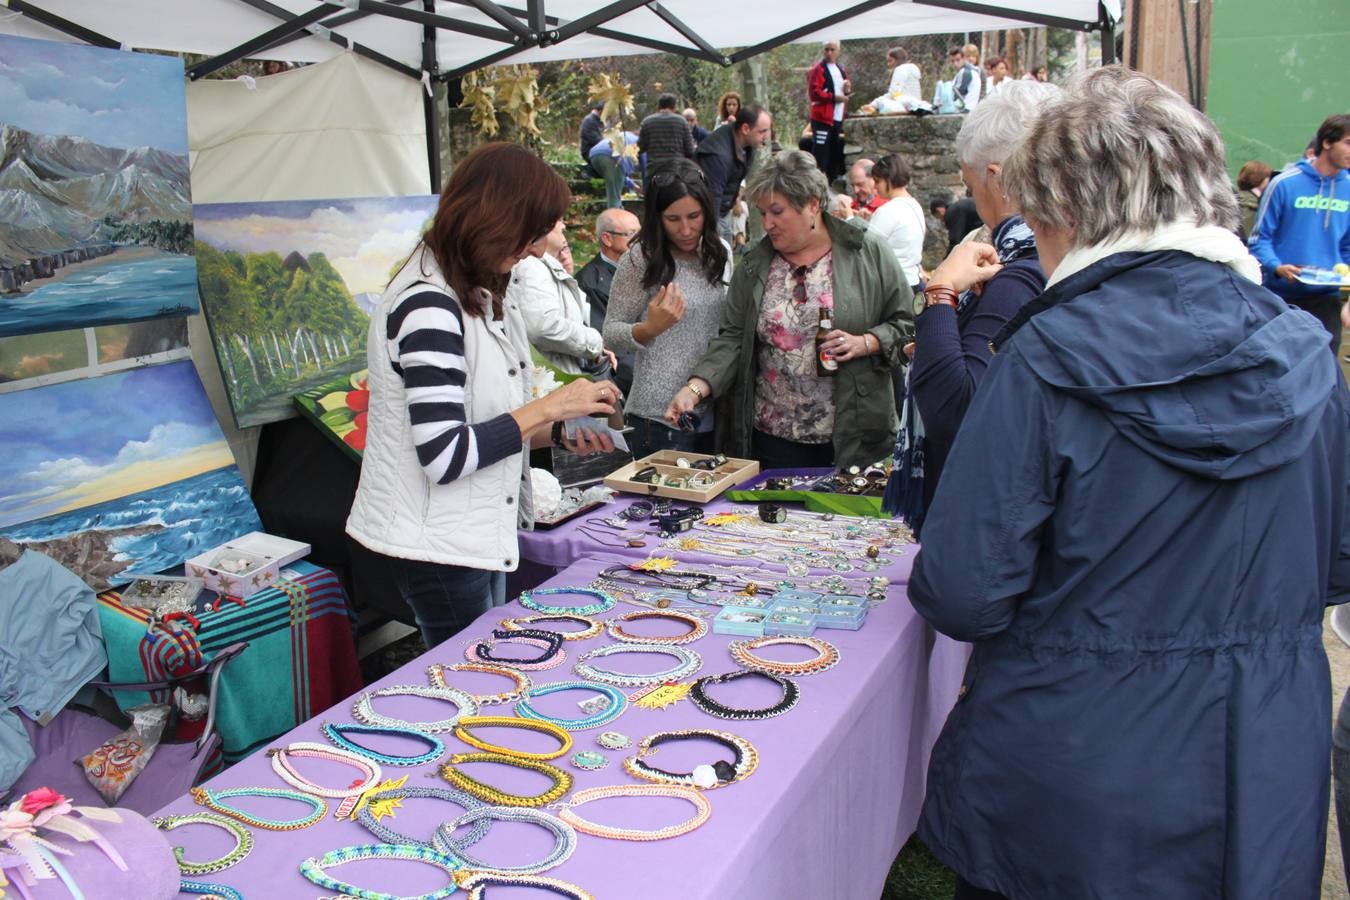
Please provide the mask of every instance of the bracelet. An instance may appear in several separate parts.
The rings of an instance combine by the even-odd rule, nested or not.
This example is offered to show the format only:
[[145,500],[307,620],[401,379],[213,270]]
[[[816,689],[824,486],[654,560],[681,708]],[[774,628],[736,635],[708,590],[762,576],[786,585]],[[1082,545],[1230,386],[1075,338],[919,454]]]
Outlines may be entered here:
[[[469,811],[455,820],[443,823],[434,831],[433,842],[438,851],[462,860],[466,868],[510,875],[535,875],[559,866],[571,856],[577,845],[576,831],[569,825],[553,815],[534,809],[498,806],[488,806]],[[454,837],[454,832],[459,828],[469,824],[485,829],[500,821],[531,823],[544,828],[554,834],[555,847],[544,859],[528,865],[508,866],[490,865],[468,853],[466,849],[468,843]]]
[[[825,671],[838,663],[840,656],[838,649],[826,641],[812,637],[780,636],[731,641],[729,649],[736,662],[743,667],[773,674],[788,676],[803,676]],[[808,647],[818,653],[815,658],[801,662],[786,662],[768,659],[756,655],[754,651],[771,645],[792,645]]]
[[531,626],[546,622],[569,622],[582,624],[583,629],[575,631],[557,631],[564,641],[589,639],[600,634],[604,626],[600,622],[584,616],[568,614],[542,615],[537,615],[503,619],[500,624],[505,631],[534,630]]
[[950,305],[954,310],[957,304],[958,293],[952,286],[929,282],[924,291],[926,306],[930,306],[940,303]]
[[[635,777],[659,783],[711,790],[741,781],[753,774],[758,765],[758,752],[748,741],[731,733],[700,729],[661,732],[648,737],[639,742],[636,756],[625,759],[623,768]],[[733,761],[718,760],[710,765],[699,765],[690,773],[669,772],[652,767],[645,762],[644,758],[662,744],[703,738],[719,743],[731,750]]]
[[[605,625],[608,632],[615,640],[643,644],[678,645],[690,643],[703,637],[708,633],[708,625],[703,619],[687,613],[670,610],[664,611],[652,610],[632,612],[610,620]],[[690,630],[684,634],[673,636],[648,636],[632,634],[624,629],[622,623],[643,620],[660,620],[675,621],[687,626]]]
[[481,707],[515,702],[531,684],[529,678],[521,672],[502,666],[471,663],[459,664],[433,664],[427,668],[428,677],[431,684],[438,688],[450,688],[445,679],[445,672],[474,672],[504,676],[513,680],[515,686],[512,690],[494,694],[470,695],[473,702]]
[[[711,805],[700,791],[676,785],[617,785],[585,789],[574,794],[570,802],[559,805],[559,817],[583,834],[620,840],[649,841],[677,837],[691,832],[707,821],[711,813]],[[611,797],[672,797],[685,800],[694,805],[696,812],[692,818],[678,824],[654,830],[642,830],[607,826],[587,821],[572,811],[577,807],[593,801]]]
[[486,900],[486,888],[498,886],[506,887],[515,886],[535,887],[574,900],[596,900],[593,894],[573,884],[554,878],[536,875],[505,875],[490,871],[477,871],[460,881],[460,887],[468,893],[468,900]]
[[[273,788],[240,788],[217,791],[202,787],[195,787],[188,791],[197,804],[247,825],[267,830],[281,831],[296,830],[315,824],[327,814],[328,804],[321,798],[308,794]],[[222,801],[239,796],[255,796],[288,799],[302,802],[310,806],[310,813],[298,819],[283,821],[276,821],[257,817],[231,806]]]
[[189,879],[180,879],[179,893],[197,894],[200,900],[210,900],[210,898],[219,898],[219,900],[244,900],[244,895],[235,889],[226,885],[219,884]]
[[[616,599],[601,591],[588,588],[555,587],[523,591],[518,598],[521,605],[536,612],[559,615],[592,615],[610,610],[616,605]],[[541,596],[555,596],[563,594],[577,594],[596,598],[597,602],[577,607],[552,606],[539,603],[535,598]]]
[[[328,852],[318,859],[310,857],[300,863],[300,873],[310,881],[328,890],[369,900],[437,900],[452,895],[458,888],[453,876],[463,867],[459,860],[427,848],[411,845],[380,844],[345,847]],[[351,862],[372,859],[399,859],[429,863],[445,870],[451,877],[451,882],[445,888],[411,897],[403,897],[366,890],[335,879],[325,873],[324,868],[334,867]]]
[[[572,747],[573,741],[568,732],[551,722],[507,716],[476,716],[461,718],[454,731],[454,735],[465,743],[480,750],[507,755],[526,760],[545,761],[562,756]],[[545,734],[558,740],[560,745],[556,750],[540,753],[516,750],[487,742],[472,734],[471,729],[477,727],[513,727]]]
[[[526,671],[543,670],[556,667],[566,659],[566,653],[562,649],[563,639],[558,633],[544,630],[520,630],[516,631],[494,630],[490,639],[481,640],[469,646],[465,651],[468,661],[509,667]],[[542,652],[534,658],[497,657],[494,652],[498,644],[509,645],[527,645],[540,648]]]
[[[755,720],[771,718],[782,714],[793,708],[798,701],[800,690],[796,683],[771,673],[752,669],[743,669],[719,675],[706,676],[695,681],[688,694],[690,701],[701,711],[718,718],[738,720]],[[732,707],[715,700],[707,694],[707,686],[729,682],[748,677],[755,677],[769,680],[780,687],[783,693],[782,698],[771,706],[755,709]]]
[[[491,752],[452,754],[447,764],[440,767],[439,774],[451,785],[495,806],[528,807],[538,807],[556,800],[566,794],[572,787],[572,776],[565,771],[549,764]],[[492,762],[541,773],[550,778],[554,783],[550,789],[541,794],[531,796],[511,794],[481,782],[457,770],[454,766],[473,762]]]
[[[477,706],[470,695],[456,688],[412,685],[397,685],[366,692],[359,696],[353,707],[353,716],[363,724],[402,728],[434,734],[449,732],[461,716],[477,714]],[[379,714],[373,710],[373,698],[409,695],[446,701],[457,707],[455,714],[449,718],[428,722],[412,722]]]
[[[516,705],[515,710],[518,716],[550,722],[568,731],[585,730],[609,723],[618,717],[624,710],[627,704],[627,697],[615,687],[600,683],[581,681],[566,681],[532,687]],[[534,698],[570,690],[586,690],[602,694],[609,702],[604,708],[581,719],[560,719],[535,711],[529,701]]]
[[[369,801],[424,798],[444,800],[457,805],[469,812],[485,806],[480,800],[464,792],[445,788],[404,787],[380,792],[371,796]],[[377,819],[373,813],[368,802],[359,808],[356,819],[373,835],[384,843],[418,846],[440,850],[430,842],[414,839],[395,831]],[[460,841],[465,847],[483,839],[492,823],[485,820],[477,823]]]
[[[284,748],[271,748],[267,752],[274,770],[284,781],[299,790],[319,796],[338,799],[357,796],[379,783],[381,771],[380,766],[372,760],[357,753],[333,748],[314,742],[294,742]],[[353,781],[350,786],[344,789],[322,787],[311,782],[292,767],[290,760],[291,756],[316,758],[345,763],[362,771],[362,777]]]
[[707,394],[702,390],[691,380],[686,383],[686,387],[699,398],[700,402],[707,400]]
[[[379,725],[370,725],[355,723],[334,724],[325,722],[321,724],[321,732],[338,748],[365,756],[383,765],[403,767],[420,765],[438,759],[445,751],[444,743],[433,735],[410,729]],[[398,756],[373,750],[358,744],[350,738],[349,734],[382,735],[410,738],[424,743],[428,748],[424,753],[413,756]]]
[[[610,685],[633,687],[647,686],[669,681],[677,681],[698,671],[702,664],[701,656],[695,651],[677,645],[620,643],[604,646],[588,652],[580,658],[574,667],[576,674],[585,680]],[[593,660],[620,654],[635,654],[639,653],[658,654],[674,657],[677,661],[676,665],[664,670],[647,674],[630,674],[618,673],[599,668],[593,664]]]
[[252,836],[243,826],[229,818],[210,812],[194,812],[186,814],[150,818],[151,823],[160,830],[171,831],[185,824],[207,824],[222,828],[234,836],[236,844],[230,852],[216,859],[200,863],[189,862],[184,859],[184,848],[179,846],[172,849],[181,874],[191,876],[209,874],[232,867],[244,859],[253,847],[254,841]]
[[[874,355],[881,352],[881,346],[879,338],[874,334],[870,332],[864,332],[862,336],[865,349],[869,355]],[[876,341],[876,349],[872,351],[871,345],[867,340],[869,337]]]

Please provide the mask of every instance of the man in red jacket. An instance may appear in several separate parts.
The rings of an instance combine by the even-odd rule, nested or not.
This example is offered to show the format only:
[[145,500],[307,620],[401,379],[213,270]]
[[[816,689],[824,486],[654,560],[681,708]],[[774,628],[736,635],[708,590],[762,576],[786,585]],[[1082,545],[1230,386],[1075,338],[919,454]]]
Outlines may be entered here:
[[812,67],[808,75],[809,116],[812,132],[812,153],[830,183],[844,173],[842,127],[847,103],[852,87],[846,72],[838,63],[840,43],[832,40],[823,43],[823,58]]

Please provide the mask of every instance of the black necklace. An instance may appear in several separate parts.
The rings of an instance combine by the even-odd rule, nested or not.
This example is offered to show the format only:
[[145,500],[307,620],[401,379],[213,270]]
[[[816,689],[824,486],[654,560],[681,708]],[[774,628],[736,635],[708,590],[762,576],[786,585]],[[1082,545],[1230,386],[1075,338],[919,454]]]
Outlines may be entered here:
[[[694,682],[689,692],[689,699],[701,711],[718,718],[737,720],[755,720],[771,718],[782,714],[793,708],[799,699],[799,686],[785,678],[769,673],[743,669],[729,673],[703,677]],[[746,709],[728,706],[710,697],[707,692],[708,685],[723,684],[746,677],[758,677],[771,681],[779,686],[783,692],[782,698],[773,705],[758,709]]]

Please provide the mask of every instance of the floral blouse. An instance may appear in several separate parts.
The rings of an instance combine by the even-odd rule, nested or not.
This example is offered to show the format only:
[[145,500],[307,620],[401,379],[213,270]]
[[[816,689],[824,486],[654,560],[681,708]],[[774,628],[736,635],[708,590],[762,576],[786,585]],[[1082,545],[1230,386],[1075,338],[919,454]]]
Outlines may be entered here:
[[819,326],[820,307],[833,309],[832,280],[832,251],[810,266],[794,267],[777,255],[768,269],[757,328],[757,360],[758,376],[755,387],[755,427],[762,432],[799,443],[820,444],[831,442],[834,426],[833,378],[817,376],[814,339]]

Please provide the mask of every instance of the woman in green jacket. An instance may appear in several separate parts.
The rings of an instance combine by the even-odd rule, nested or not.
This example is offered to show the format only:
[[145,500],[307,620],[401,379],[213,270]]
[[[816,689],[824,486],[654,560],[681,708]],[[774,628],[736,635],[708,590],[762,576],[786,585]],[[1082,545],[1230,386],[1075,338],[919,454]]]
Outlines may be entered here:
[[[828,185],[809,154],[794,150],[777,155],[751,177],[746,193],[760,211],[766,236],[742,260],[732,278],[721,330],[665,413],[671,424],[710,396],[731,398],[732,426],[728,451],[734,455],[753,455],[766,469],[864,465],[889,457],[897,427],[890,369],[901,363],[901,348],[913,334],[912,295],[892,252],[881,240],[827,216]],[[817,375],[815,336],[823,318],[832,323],[822,347],[823,356],[838,365],[831,375]]]

